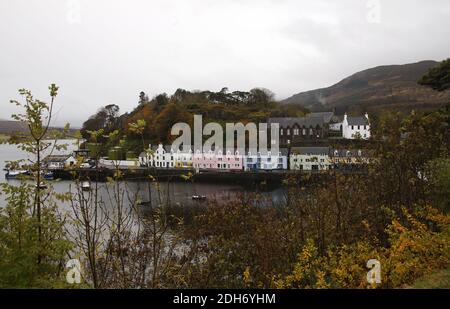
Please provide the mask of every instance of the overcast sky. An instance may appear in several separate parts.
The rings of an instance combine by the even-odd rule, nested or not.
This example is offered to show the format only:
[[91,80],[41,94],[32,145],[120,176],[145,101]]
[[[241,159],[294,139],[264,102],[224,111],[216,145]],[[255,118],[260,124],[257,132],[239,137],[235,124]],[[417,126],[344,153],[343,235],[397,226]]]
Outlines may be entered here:
[[355,72],[375,66],[389,64],[401,64],[425,60],[441,60],[450,57],[450,0],[341,0],[337,1],[263,0],[0,0],[0,118],[7,119],[14,110],[8,100],[18,97],[17,89],[24,87],[33,91],[36,97],[46,100],[48,96],[47,86],[53,82],[60,86],[60,95],[57,102],[56,125],[68,122],[78,126],[101,106],[112,103],[120,105],[122,113],[136,106],[139,92],[143,90],[151,97],[161,92],[173,93],[177,88],[207,90],[218,90],[225,86],[232,90],[248,90],[255,87],[264,87],[272,90],[280,100],[301,91],[329,86]]

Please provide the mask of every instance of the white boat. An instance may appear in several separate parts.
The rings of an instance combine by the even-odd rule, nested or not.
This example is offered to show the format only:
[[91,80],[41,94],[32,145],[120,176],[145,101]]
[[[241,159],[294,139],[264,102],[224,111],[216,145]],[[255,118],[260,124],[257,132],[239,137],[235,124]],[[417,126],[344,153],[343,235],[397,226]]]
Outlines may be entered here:
[[43,173],[43,178],[46,180],[54,180],[54,173],[52,171],[48,171],[48,172]]
[[41,182],[39,186],[37,185],[34,186],[37,188],[39,187],[39,189],[44,190],[48,188],[48,186],[43,182]]
[[82,191],[89,191],[91,190],[91,186],[89,181],[84,181],[83,183],[82,181],[81,189],[82,187]]
[[193,195],[192,198],[194,200],[206,200],[207,197],[203,195]]
[[20,176],[26,176],[30,175],[30,172],[25,170],[8,170],[6,174],[5,173],[5,178],[8,179],[15,179],[19,177]]

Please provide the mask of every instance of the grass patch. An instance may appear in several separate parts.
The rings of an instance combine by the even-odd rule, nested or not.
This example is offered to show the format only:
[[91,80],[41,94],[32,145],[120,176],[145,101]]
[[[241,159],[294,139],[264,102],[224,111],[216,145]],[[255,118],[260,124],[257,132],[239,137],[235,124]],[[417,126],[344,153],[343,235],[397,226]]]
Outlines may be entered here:
[[450,289],[450,268],[447,269],[443,270],[442,270],[425,276],[416,281],[411,287],[411,288],[416,289]]
[[1,134],[0,135],[0,142],[5,142],[9,140],[10,138],[10,136],[9,135]]

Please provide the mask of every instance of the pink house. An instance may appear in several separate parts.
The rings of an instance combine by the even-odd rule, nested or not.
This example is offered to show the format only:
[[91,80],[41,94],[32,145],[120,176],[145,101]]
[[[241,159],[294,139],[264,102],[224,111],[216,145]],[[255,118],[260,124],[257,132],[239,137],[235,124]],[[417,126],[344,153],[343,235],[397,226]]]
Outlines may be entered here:
[[238,151],[226,151],[225,155],[221,150],[217,151],[209,151],[205,153],[201,153],[200,150],[196,150],[193,159],[193,165],[194,169],[212,169],[235,170],[243,170],[243,158]]
[[199,150],[196,150],[193,157],[193,167],[196,169],[212,169],[216,168],[216,160],[214,152],[210,151],[207,153],[203,153]]

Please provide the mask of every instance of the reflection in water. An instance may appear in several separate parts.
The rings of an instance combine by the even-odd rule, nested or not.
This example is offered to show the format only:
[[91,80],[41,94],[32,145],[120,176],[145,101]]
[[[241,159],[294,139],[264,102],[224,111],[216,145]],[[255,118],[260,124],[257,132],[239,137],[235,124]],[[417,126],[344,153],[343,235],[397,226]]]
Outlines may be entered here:
[[[255,188],[249,189],[239,185],[235,185],[215,183],[168,182],[162,182],[158,184],[152,183],[151,186],[152,205],[164,205],[179,206],[186,207],[196,205],[205,201],[192,200],[192,196],[197,195],[206,197],[206,202],[214,201],[218,203],[227,203],[241,196],[247,196],[256,192]],[[130,200],[134,200],[136,195],[141,202],[149,202],[149,196],[147,183],[134,181],[127,181],[120,184],[121,189],[125,189],[124,203],[130,205]],[[33,159],[13,145],[6,145],[0,145],[0,167],[3,169],[7,161],[23,159]],[[111,184],[103,183],[98,183],[98,190],[100,198],[105,202],[105,206],[113,207],[114,203],[114,190]],[[55,191],[59,193],[71,192],[75,194],[77,192],[74,181],[51,181],[50,183]],[[281,188],[263,193],[263,195],[270,198],[273,202],[282,201],[284,193]],[[68,144],[68,150],[53,153],[55,154],[68,153],[78,148],[76,140],[60,140],[57,144]],[[70,210],[70,205],[66,202],[59,205],[60,209],[65,210]],[[11,184],[19,184],[20,180],[7,180]],[[4,172],[0,174],[0,182],[5,182]],[[0,205],[4,205],[4,196],[0,194]]]

